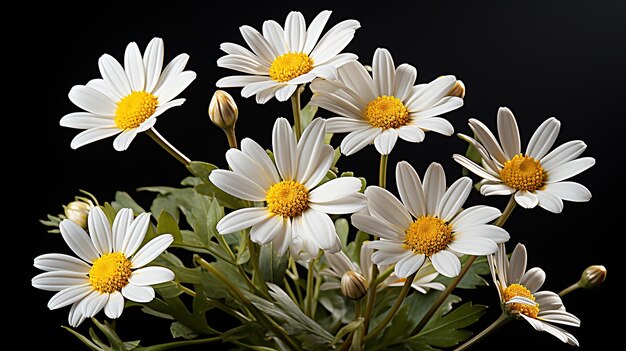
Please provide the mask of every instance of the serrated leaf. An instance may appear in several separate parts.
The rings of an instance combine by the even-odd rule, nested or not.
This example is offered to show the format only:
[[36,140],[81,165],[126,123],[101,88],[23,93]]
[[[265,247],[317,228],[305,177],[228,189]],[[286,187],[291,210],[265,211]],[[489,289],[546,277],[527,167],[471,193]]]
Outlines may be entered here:
[[273,245],[271,242],[270,244],[262,245],[260,250],[259,261],[259,267],[263,278],[266,282],[270,282],[276,284],[281,284],[285,275],[289,260],[289,254],[288,252],[281,256],[277,256],[273,249]]
[[437,318],[433,318],[415,338],[418,341],[439,347],[450,347],[456,345],[470,337],[473,334],[469,331],[460,329],[475,323],[486,312],[487,306],[481,305],[475,305],[471,302],[468,302],[448,313]]
[[123,208],[128,208],[132,209],[135,214],[146,212],[141,206],[136,203],[128,193],[121,191],[117,191],[115,195],[115,200],[110,204],[117,212]]
[[159,216],[158,220],[157,229],[157,235],[166,234],[171,234],[174,239],[174,243],[182,243],[183,241],[182,235],[177,222],[175,218],[169,213],[165,211],[162,211]]
[[179,322],[175,321],[170,326],[170,332],[173,338],[179,338],[181,337],[185,339],[192,339],[198,336],[195,332],[186,326]]

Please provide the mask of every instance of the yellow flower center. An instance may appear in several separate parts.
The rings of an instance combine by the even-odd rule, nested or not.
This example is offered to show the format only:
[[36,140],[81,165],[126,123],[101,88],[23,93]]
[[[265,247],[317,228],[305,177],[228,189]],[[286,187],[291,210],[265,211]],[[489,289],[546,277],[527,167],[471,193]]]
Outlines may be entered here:
[[[535,302],[535,297],[527,288],[522,285],[518,284],[512,284],[507,287],[503,293],[503,297],[506,303],[514,297],[519,296],[527,298]],[[516,311],[529,317],[533,318],[537,318],[539,311],[539,305],[530,305],[522,303],[510,303],[512,304],[507,304],[507,308],[511,311]]]
[[132,272],[131,269],[131,262],[121,252],[115,252],[113,253],[105,254],[95,260],[89,274],[89,281],[94,289],[102,293],[111,293],[115,291],[119,291],[127,284]]
[[364,111],[364,117],[372,126],[385,129],[396,128],[406,125],[409,121],[409,110],[403,103],[401,100],[393,96],[380,96],[369,102]]
[[406,236],[404,242],[404,247],[411,250],[416,253],[431,256],[445,249],[453,239],[452,234],[452,226],[437,217],[427,216],[422,216],[416,220],[411,224],[406,232]]
[[157,97],[145,91],[134,91],[122,98],[117,104],[114,121],[118,128],[124,130],[137,128],[155,112],[158,102]]
[[545,172],[539,161],[532,158],[532,157],[519,154],[515,156],[510,160],[505,162],[504,167],[500,172],[501,179],[509,186],[517,190],[533,191],[543,187],[546,176]]
[[311,71],[314,63],[312,58],[311,58],[305,53],[288,52],[275,58],[270,67],[269,74],[272,79],[279,82],[286,82],[292,79],[307,73]]
[[273,185],[267,192],[266,199],[269,209],[272,213],[286,217],[294,217],[303,213],[308,207],[309,194],[305,186],[297,182],[284,180],[284,181]]

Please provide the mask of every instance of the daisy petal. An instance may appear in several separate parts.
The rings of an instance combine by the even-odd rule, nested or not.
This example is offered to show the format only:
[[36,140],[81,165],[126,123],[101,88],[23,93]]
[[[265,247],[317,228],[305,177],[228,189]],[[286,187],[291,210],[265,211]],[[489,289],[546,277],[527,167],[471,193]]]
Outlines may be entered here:
[[98,128],[88,129],[80,133],[73,138],[70,145],[72,149],[76,149],[93,142],[115,135],[122,131],[116,127],[106,128]]
[[145,85],[145,69],[142,58],[141,54],[137,45],[135,42],[130,42],[126,48],[124,59],[124,69],[127,75],[130,85],[131,91],[144,91]]
[[317,43],[320,36],[332,12],[333,11],[325,10],[319,13],[313,20],[310,24],[306,32],[306,40],[302,52],[309,54],[313,49]]
[[309,236],[318,243],[321,249],[330,251],[331,253],[335,253],[341,251],[341,242],[335,230],[334,224],[328,215],[312,209],[302,212],[302,220],[304,227],[308,232]]
[[280,178],[277,171],[276,167],[265,150],[257,143],[251,139],[245,137],[241,142],[241,150],[246,154],[257,162],[263,169],[264,173],[271,177],[272,181],[276,183],[280,182]]
[[524,318],[535,330],[540,331],[544,331],[544,326],[546,324],[533,318],[527,316],[523,314],[520,314],[520,316]]
[[108,219],[100,207],[96,206],[91,209],[88,216],[88,226],[91,239],[95,248],[101,255],[106,254],[111,252],[112,245],[111,240],[112,235],[111,232],[111,227]]
[[374,143],[377,150],[381,155],[386,155],[390,154],[393,149],[398,138],[398,132],[394,129],[389,129],[384,131],[379,135],[375,138]]
[[356,213],[351,216],[351,223],[358,229],[369,234],[386,239],[393,240],[403,240],[405,235],[404,231],[383,219],[380,219],[366,214]]
[[236,210],[230,213],[221,219],[218,223],[216,229],[221,234],[230,234],[253,226],[267,218],[270,215],[267,208],[261,207],[253,207]]
[[478,205],[471,207],[465,209],[451,220],[450,223],[455,229],[460,231],[464,228],[479,224],[485,224],[490,222],[501,216],[500,210],[494,207],[487,206],[483,205]]
[[541,311],[538,316],[541,320],[548,322],[557,323],[572,326],[579,327],[581,323],[579,318],[568,312],[559,310],[554,310],[550,311]]
[[162,253],[167,249],[174,240],[172,235],[168,234],[163,234],[154,238],[147,243],[132,257],[131,262],[131,268],[135,269],[140,268],[146,265],[151,262]]
[[352,62],[349,62],[339,68],[338,73],[339,79],[351,90],[355,92],[366,102],[368,102],[375,99],[378,95],[375,91],[372,78],[362,64],[356,61]]
[[416,218],[426,215],[426,200],[421,181],[415,169],[406,161],[400,161],[396,167],[396,182],[399,194],[403,204],[404,204],[412,215]]
[[64,127],[79,129],[104,128],[108,128],[115,127],[116,125],[113,118],[106,116],[101,116],[90,113],[84,112],[77,112],[68,114],[61,118],[59,124]]
[[413,94],[406,103],[407,108],[412,112],[418,112],[423,111],[437,104],[441,99],[445,97],[452,88],[456,82],[456,77],[449,75],[436,78],[431,82],[426,85],[423,85],[419,91],[419,94],[413,93]]
[[525,191],[517,191],[515,194],[515,199],[517,203],[521,206],[525,208],[532,208],[536,207],[539,201],[537,195],[531,192]]
[[340,199],[357,193],[361,188],[362,184],[360,179],[353,177],[340,177],[329,181],[311,191],[309,197],[309,201],[313,203],[325,203]]
[[472,180],[467,177],[462,177],[453,183],[444,194],[437,208],[436,214],[442,219],[449,221],[456,215],[463,205],[469,195],[472,188]]
[[253,176],[254,179],[248,178],[259,186],[264,189],[268,189],[277,182],[275,180],[270,174],[266,174],[264,166],[263,167],[252,158],[245,153],[238,149],[232,148],[227,151],[226,156],[227,161],[231,169],[235,172],[241,175],[248,175]]
[[73,304],[72,303],[68,317],[68,324],[73,327],[75,328],[79,326],[85,319],[85,318],[82,314],[82,308],[78,307],[80,306],[80,301]]
[[306,25],[305,20],[301,12],[293,11],[288,14],[286,19],[285,26],[285,41],[288,46],[289,52],[302,52],[306,41]]
[[122,208],[117,214],[114,220],[112,227],[112,251],[122,251],[123,248],[124,238],[130,227],[134,219],[134,215],[132,209],[128,208]]
[[124,307],[124,297],[119,291],[115,291],[109,295],[109,299],[107,303],[104,308],[105,315],[112,319],[116,319],[120,317],[123,311]]
[[150,92],[154,91],[160,76],[162,68],[164,55],[164,46],[162,38],[153,38],[147,46],[143,56],[143,62],[146,72],[146,78],[145,91]]
[[32,286],[38,289],[49,291],[59,291],[79,285],[83,285],[89,282],[86,274],[85,273],[69,271],[52,271],[42,273],[32,278],[31,282]]
[[92,262],[100,256],[94,247],[88,235],[82,228],[72,221],[66,219],[60,223],[59,227],[62,237],[70,248],[78,257],[87,262]]
[[137,286],[130,283],[122,288],[122,295],[126,298],[132,301],[142,303],[146,303],[151,301],[155,298],[155,293],[154,289],[150,286]]
[[49,301],[47,307],[52,310],[64,307],[74,303],[82,299],[86,296],[91,292],[93,288],[88,284],[80,285],[69,287],[55,294]]
[[460,273],[461,267],[460,261],[457,256],[453,253],[449,251],[444,250],[437,253],[430,257],[432,263],[434,268],[441,274],[447,277],[451,278],[456,276]]
[[507,231],[500,227],[492,225],[479,224],[468,227],[465,227],[461,229],[454,228],[458,231],[455,233],[455,238],[461,239],[478,238],[486,238],[491,240],[497,243],[502,243],[508,241],[510,237]]
[[574,141],[571,141],[563,144],[553,150],[541,159],[541,164],[544,169],[548,172],[557,167],[565,163],[575,159],[583,153],[587,146],[584,142],[578,140]]
[[497,119],[498,133],[499,139],[506,156],[508,159],[512,159],[516,155],[521,153],[521,144],[519,130],[514,116],[511,110],[505,107],[501,107],[498,111]]
[[416,68],[408,64],[402,64],[397,67],[395,74],[396,78],[394,84],[393,92],[393,96],[401,100],[401,101],[405,101],[406,99],[412,91],[413,86],[417,77],[417,72]]
[[520,285],[524,286],[532,293],[534,293],[540,289],[544,282],[546,277],[545,272],[541,268],[535,267],[529,270],[521,277],[520,281]]
[[272,143],[276,164],[280,174],[284,180],[293,180],[296,174],[297,166],[297,162],[296,141],[295,136],[288,121],[284,118],[278,118],[274,125],[272,136]]
[[[316,167],[319,161],[319,157],[322,149],[325,148],[324,139],[326,132],[325,125],[325,121],[320,118],[316,118],[306,128],[302,134],[297,146],[297,165],[295,178],[302,183],[306,182],[311,175],[317,171]],[[327,169],[322,171],[326,173]]]
[[454,133],[454,129],[450,122],[443,118],[439,117],[431,117],[433,118],[415,120],[411,122],[411,125],[418,127],[425,131],[431,131],[436,132],[443,135],[449,136]]
[[130,226],[126,232],[123,242],[121,252],[123,252],[128,259],[137,251],[144,239],[150,224],[150,213],[142,213],[134,219]]
[[181,73],[177,76],[170,79],[167,83],[160,86],[153,93],[158,99],[160,106],[168,102],[173,99],[177,96],[185,89],[191,84],[196,77],[196,73],[191,71],[186,71]]
[[319,41],[309,56],[313,59],[316,65],[321,65],[325,63],[338,55],[350,42],[353,39],[356,29],[360,28],[360,23],[355,20],[347,20],[339,23],[331,28]]
[[445,174],[443,168],[440,164],[433,162],[427,169],[424,177],[423,186],[426,199],[426,214],[435,214],[438,208],[440,201],[446,190],[446,183]]
[[575,176],[591,167],[595,164],[595,159],[590,157],[584,157],[571,161],[567,162],[556,167],[551,170],[547,175],[546,183],[556,183],[570,178]]
[[120,96],[124,97],[131,93],[132,90],[125,71],[117,60],[108,54],[103,54],[100,58],[98,62],[99,67],[102,77],[109,87],[113,91]]
[[216,86],[220,88],[243,87],[253,83],[263,82],[270,81],[270,78],[265,76],[257,76],[241,75],[239,76],[230,76],[222,78],[216,82]]
[[421,267],[425,261],[426,257],[422,254],[413,254],[405,257],[397,262],[394,270],[397,277],[402,278],[406,278],[417,271]]
[[556,139],[560,130],[560,122],[552,116],[539,126],[531,138],[527,147],[526,154],[536,160],[540,160],[550,150]]
[[384,251],[377,251],[372,254],[372,260],[375,264],[383,266],[384,265],[389,265],[397,263],[397,262],[410,256],[416,255],[410,251],[407,251],[403,249],[394,252]]
[[78,85],[73,87],[72,87],[68,95],[69,99],[77,106],[91,113],[102,116],[114,116],[116,108],[117,108],[115,102],[99,91],[91,87]]
[[372,68],[374,85],[379,96],[393,96],[394,91],[395,71],[395,67],[393,59],[388,50],[379,47],[375,52],[373,59]]
[[522,244],[517,244],[511,256],[510,262],[508,270],[508,282],[511,284],[519,284],[521,278],[526,271],[527,259],[527,252],[525,246]]
[[[409,111],[411,116],[413,120],[413,124],[422,121],[427,121],[437,116],[451,111],[460,108],[464,103],[463,99],[458,97],[454,97],[446,96],[448,97],[443,97],[432,106],[419,111]],[[451,132],[445,135],[450,135],[453,133]]]
[[[264,36],[269,43],[271,47],[275,50],[278,55],[282,55],[289,51],[287,48],[287,45],[285,41],[285,33],[283,29],[276,21],[272,20],[268,20],[263,23],[262,31]],[[248,57],[254,57],[252,53],[249,55],[245,55]],[[221,49],[229,53],[232,53],[223,49]],[[246,51],[248,49],[240,48]],[[235,43],[230,45],[236,45]],[[224,46],[224,44],[221,45]]]
[[552,194],[557,196],[563,200],[571,201],[576,202],[585,202],[590,200],[592,196],[589,190],[584,186],[576,182],[572,182],[564,181],[545,185],[544,191]]
[[265,245],[275,239],[278,234],[280,234],[283,229],[284,223],[282,222],[289,219],[285,219],[281,216],[273,215],[275,216],[268,216],[263,220],[252,226],[250,233],[250,238],[252,241],[261,245]]
[[278,101],[287,101],[293,94],[298,87],[297,85],[288,84],[278,89],[275,93],[275,97],[276,97]]
[[263,59],[267,64],[271,64],[275,58],[278,55],[267,41],[257,30],[252,27],[246,25],[239,28],[244,39],[248,45],[256,55]]
[[87,274],[91,268],[91,266],[81,260],[69,255],[52,253],[50,254],[46,254],[36,257],[34,261],[34,267],[46,271],[68,271]]
[[538,190],[534,192],[538,198],[538,205],[543,208],[551,212],[556,213],[561,213],[564,205],[562,199],[554,194],[546,191]]
[[292,221],[289,219],[282,220],[283,226],[279,233],[272,241],[272,247],[275,253],[279,256],[284,255],[288,248],[292,240]]
[[357,120],[351,118],[341,117],[335,117],[329,118],[326,122],[326,128],[328,133],[348,133],[358,129],[365,128],[370,126],[368,122]]
[[372,215],[380,219],[384,219],[399,228],[408,228],[411,224],[413,222],[407,210],[395,196],[385,189],[375,186],[370,186],[364,191],[368,199],[368,207]]
[[398,129],[397,130],[400,138],[406,141],[411,142],[418,143],[424,140],[425,134],[423,130],[418,127],[414,126],[403,126]]
[[129,283],[139,286],[143,286],[154,285],[163,283],[174,280],[175,276],[173,272],[169,269],[162,267],[154,266],[150,266],[135,270],[132,274],[129,279]]
[[84,303],[80,306],[82,306],[82,313],[85,317],[89,318],[94,316],[101,311],[108,302],[109,294],[94,291],[93,293],[86,297]]
[[541,310],[544,311],[559,310],[563,308],[563,303],[560,297],[556,293],[549,291],[541,291],[534,294],[536,298],[536,302],[541,306]]
[[469,171],[487,180],[500,183],[501,181],[500,179],[491,174],[482,167],[478,165],[464,156],[458,154],[454,154],[453,159]]
[[113,145],[115,150],[118,151],[125,151],[130,145],[130,144],[138,134],[138,130],[136,129],[130,129],[124,131],[117,136],[114,140]]
[[512,188],[505,184],[493,184],[485,183],[480,187],[480,191],[482,195],[488,196],[497,195],[508,195],[512,194],[516,192],[516,190]]
[[366,146],[372,143],[382,130],[379,128],[365,127],[354,131],[349,134],[342,140],[340,149],[344,155],[349,156],[359,151]]
[[115,102],[121,100],[122,96],[119,95],[111,89],[107,83],[102,78],[96,78],[98,79],[93,79],[88,82],[86,86],[94,89],[106,96],[112,101]]
[[212,183],[220,189],[238,198],[249,201],[264,201],[266,196],[266,190],[259,185],[248,178],[235,172],[223,170],[213,170],[210,175],[209,178]]
[[577,340],[573,335],[566,331],[560,328],[555,326],[548,323],[543,323],[544,325],[544,331],[545,331],[556,337],[563,342],[575,346],[579,346],[579,342]]
[[483,255],[488,255],[492,254],[497,251],[498,248],[495,242],[489,239],[480,237],[476,237],[469,239],[457,239],[452,242],[448,245],[450,249],[463,254],[482,256]]
[[183,71],[189,59],[189,55],[185,54],[181,54],[176,57],[165,67],[161,73],[157,83],[153,90],[154,91],[159,90],[161,87],[169,84],[171,80],[179,76]]
[[480,121],[476,119],[470,119],[469,122],[470,129],[474,132],[478,139],[491,156],[499,162],[503,164],[508,160],[501,147],[493,134],[486,125],[485,125]]

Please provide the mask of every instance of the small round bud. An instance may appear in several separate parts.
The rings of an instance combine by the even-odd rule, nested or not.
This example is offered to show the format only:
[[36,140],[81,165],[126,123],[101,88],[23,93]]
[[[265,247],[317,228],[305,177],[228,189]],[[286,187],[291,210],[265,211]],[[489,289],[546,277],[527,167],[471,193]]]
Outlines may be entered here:
[[218,90],[214,93],[209,106],[208,113],[212,122],[217,126],[223,129],[233,129],[238,117],[238,108],[234,100],[230,94],[222,90]]
[[365,278],[360,274],[356,272],[352,271],[347,271],[342,276],[340,285],[342,294],[350,299],[354,300],[358,300],[364,297],[368,292],[369,284]]
[[87,227],[87,221],[89,212],[92,207],[95,207],[91,201],[87,200],[89,202],[77,200],[69,203],[70,204],[66,205],[64,211],[66,218],[78,224],[81,228],[86,229]]
[[457,80],[455,84],[452,88],[448,93],[448,96],[453,96],[463,98],[465,97],[465,93],[466,91],[464,83],[460,80]]
[[602,284],[606,280],[607,271],[605,267],[601,265],[593,265],[584,270],[579,281],[579,285],[584,288],[588,289],[592,289],[596,288]]

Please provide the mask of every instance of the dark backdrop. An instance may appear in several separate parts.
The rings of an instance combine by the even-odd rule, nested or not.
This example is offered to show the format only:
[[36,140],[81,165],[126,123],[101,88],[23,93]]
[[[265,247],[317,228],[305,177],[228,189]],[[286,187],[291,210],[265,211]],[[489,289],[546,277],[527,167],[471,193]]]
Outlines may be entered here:
[[[624,167],[619,143],[623,141],[623,115],[626,3],[617,1],[542,1],[516,6],[483,2],[411,2],[412,10],[397,2],[365,2],[349,6],[335,2],[266,2],[251,6],[235,0],[206,6],[203,2],[179,1],[163,5],[147,2],[84,2],[55,8],[59,16],[43,12],[36,25],[43,33],[35,43],[43,44],[38,69],[32,69],[45,93],[38,96],[35,128],[37,144],[33,174],[37,176],[27,214],[27,250],[23,261],[22,287],[31,325],[39,330],[32,342],[75,349],[81,344],[58,326],[66,324],[68,309],[49,312],[45,304],[52,294],[30,288],[30,278],[38,272],[32,266],[32,258],[41,253],[69,251],[60,237],[49,233],[36,221],[47,213],[61,212],[60,204],[70,201],[80,188],[93,192],[101,200],[111,200],[116,190],[133,191],[141,185],[176,185],[188,172],[143,134],[138,137],[127,152],[115,152],[109,139],[72,151],[69,144],[76,131],[59,127],[58,119],[65,114],[79,110],[66,97],[71,87],[99,76],[96,60],[105,52],[121,60],[127,42],[136,41],[142,49],[154,35],[165,39],[167,62],[182,51],[191,55],[188,68],[198,73],[196,81],[181,95],[188,101],[159,118],[157,129],[192,159],[210,161],[225,167],[226,142],[220,130],[210,124],[206,111],[217,80],[234,72],[215,67],[220,56],[219,43],[229,41],[244,44],[237,28],[245,23],[260,29],[264,19],[275,19],[281,24],[290,10],[302,10],[308,22],[322,9],[335,9],[329,24],[353,17],[363,24],[346,51],[358,54],[363,62],[369,62],[377,46],[390,49],[397,64],[407,62],[419,68],[418,82],[427,82],[442,74],[454,74],[468,86],[464,107],[446,115],[458,132],[468,133],[467,118],[476,116],[493,128],[498,106],[508,106],[515,112],[525,144],[536,127],[548,117],[555,116],[563,122],[557,143],[582,138],[589,146],[585,154],[596,158],[597,165],[576,178],[594,193],[591,202],[581,204],[566,202],[564,212],[558,216],[541,209],[516,211],[506,226],[514,242],[521,241],[527,245],[530,265],[542,267],[547,273],[546,289],[558,291],[576,280],[582,269],[591,264],[605,264],[611,273],[608,282],[596,292],[579,290],[564,298],[567,308],[582,319],[582,328],[570,328],[586,350],[598,349],[598,341],[610,342],[614,329],[607,318],[621,309],[612,300],[618,277],[617,251],[624,228],[615,224],[620,218],[621,183]],[[444,164],[449,182],[458,177],[462,169],[451,160],[452,153],[463,153],[467,145],[457,138],[428,133],[425,141],[418,145],[399,141],[390,159],[390,173],[398,160],[409,160],[421,174],[432,160]],[[250,136],[269,148],[273,121],[278,116],[290,116],[290,104],[272,101],[263,106],[239,97],[239,89],[230,89],[240,106],[238,137]],[[503,346],[513,350],[533,348],[570,349],[546,333],[536,333],[525,322],[511,323],[483,341],[477,349],[490,349]],[[154,324],[154,320],[130,308],[119,322],[126,340],[142,338],[148,342],[162,340],[169,332],[166,323]],[[378,155],[372,146],[341,162],[342,169],[355,170],[375,184]],[[492,307],[475,330],[495,319],[498,309],[492,287],[461,294]],[[506,198],[485,198],[474,194],[470,200],[472,204],[486,203],[503,208]],[[149,207],[149,199],[137,194],[145,207]],[[333,139],[336,145],[343,134]]]

